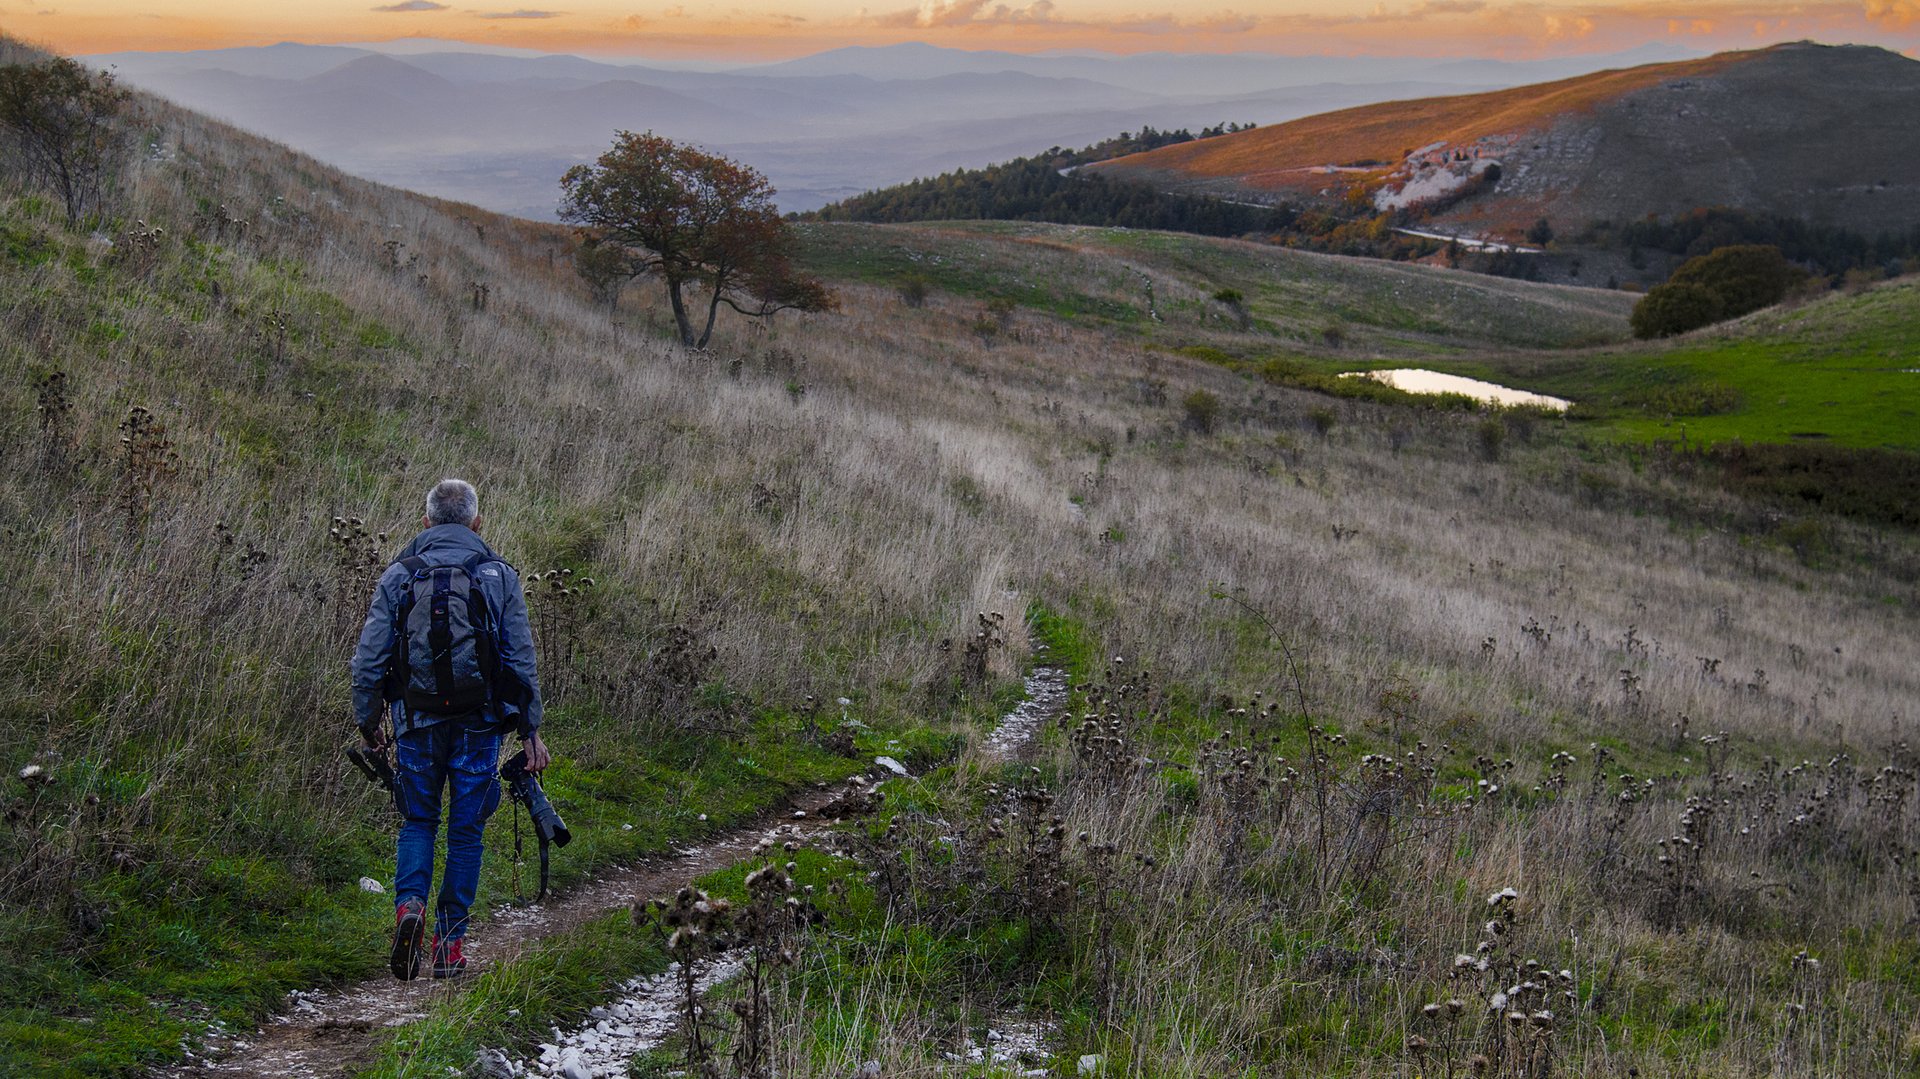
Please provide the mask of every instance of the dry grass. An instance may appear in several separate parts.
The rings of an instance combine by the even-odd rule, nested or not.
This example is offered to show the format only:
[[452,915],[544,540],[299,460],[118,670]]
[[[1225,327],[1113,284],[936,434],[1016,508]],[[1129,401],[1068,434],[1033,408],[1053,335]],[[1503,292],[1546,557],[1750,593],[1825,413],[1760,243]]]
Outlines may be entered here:
[[1253,129],[1221,138],[1178,144],[1091,167],[1149,174],[1173,174],[1196,178],[1232,178],[1265,190],[1316,190],[1327,185],[1328,176],[1297,171],[1324,165],[1348,166],[1363,162],[1385,163],[1381,170],[1396,165],[1413,149],[1442,141],[1457,147],[1491,135],[1519,134],[1541,129],[1567,114],[1583,111],[1622,95],[1672,79],[1708,74],[1753,54],[1732,52],[1699,59],[1605,71],[1558,81],[1484,93],[1361,106]]

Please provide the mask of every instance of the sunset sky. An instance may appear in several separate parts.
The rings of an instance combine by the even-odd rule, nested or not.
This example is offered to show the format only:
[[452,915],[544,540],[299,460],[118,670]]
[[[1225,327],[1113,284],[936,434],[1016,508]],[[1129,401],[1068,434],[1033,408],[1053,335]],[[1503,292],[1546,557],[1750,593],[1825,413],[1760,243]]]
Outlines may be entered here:
[[1529,57],[1614,51],[1658,40],[1705,50],[1803,38],[1832,42],[1867,42],[1920,55],[1920,0],[1662,2],[1658,0],[1583,3],[1519,0],[1226,0],[1170,4],[1165,0],[971,0],[906,0],[696,0],[667,4],[556,0],[556,7],[472,6],[469,0],[187,0],[171,3],[130,0],[0,0],[0,29],[72,53],[268,44],[286,40],[320,43],[429,37],[593,55],[754,60],[789,57],[845,45],[877,45],[912,40],[956,47],[1014,50],[1092,49],[1116,52],[1182,51]]

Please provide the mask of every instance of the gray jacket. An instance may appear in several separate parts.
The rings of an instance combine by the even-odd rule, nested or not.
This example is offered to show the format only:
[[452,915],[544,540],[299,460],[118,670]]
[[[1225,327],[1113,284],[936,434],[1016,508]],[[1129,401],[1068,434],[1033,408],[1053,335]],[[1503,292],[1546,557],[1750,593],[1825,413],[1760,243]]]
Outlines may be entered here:
[[[495,687],[494,703],[488,706],[502,726],[512,726],[525,739],[541,724],[543,712],[536,667],[536,657],[525,600],[517,573],[491,550],[475,531],[459,523],[429,527],[400,552],[378,582],[351,666],[355,721],[364,731],[374,726],[387,702],[387,677],[396,647],[394,615],[402,601],[410,574],[398,561],[416,555],[432,566],[459,565],[478,553],[497,560],[481,566],[476,576],[497,625],[500,684]],[[412,728],[432,724],[442,717],[413,713],[402,704],[393,708],[396,735]]]

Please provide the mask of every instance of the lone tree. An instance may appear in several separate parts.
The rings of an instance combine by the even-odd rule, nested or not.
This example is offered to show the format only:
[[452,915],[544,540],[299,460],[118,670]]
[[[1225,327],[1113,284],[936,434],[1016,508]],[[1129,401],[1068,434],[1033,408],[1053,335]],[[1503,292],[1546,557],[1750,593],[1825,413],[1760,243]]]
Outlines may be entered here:
[[[654,273],[664,280],[682,344],[692,347],[706,347],[722,303],[740,313],[763,318],[782,310],[830,310],[834,299],[820,282],[799,273],[791,264],[792,233],[773,205],[774,190],[763,175],[751,168],[653,134],[622,132],[595,164],[575,166],[563,176],[562,219],[580,226],[583,243],[596,246],[595,263],[602,274],[615,265],[628,278]],[[705,322],[697,331],[686,293],[689,284],[705,289]],[[609,258],[609,246],[619,253],[618,261]]]
[[0,132],[14,149],[28,179],[52,188],[63,201],[68,225],[77,224],[86,212],[100,202],[107,179],[122,150],[122,140],[114,122],[130,95],[118,86],[110,73],[95,73],[69,58],[55,58],[37,63],[0,65]]

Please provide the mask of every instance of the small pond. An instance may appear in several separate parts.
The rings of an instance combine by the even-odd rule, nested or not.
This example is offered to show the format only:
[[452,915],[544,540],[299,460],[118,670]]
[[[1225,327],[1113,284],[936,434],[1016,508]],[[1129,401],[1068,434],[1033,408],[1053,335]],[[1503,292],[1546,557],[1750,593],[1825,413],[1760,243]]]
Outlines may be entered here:
[[1389,369],[1344,373],[1339,377],[1361,377],[1374,379],[1406,392],[1420,394],[1458,394],[1483,402],[1507,406],[1524,405],[1565,412],[1571,402],[1559,398],[1506,387],[1480,380],[1423,369]]

